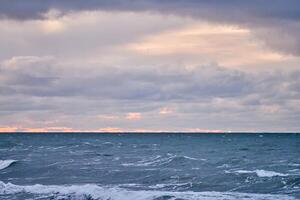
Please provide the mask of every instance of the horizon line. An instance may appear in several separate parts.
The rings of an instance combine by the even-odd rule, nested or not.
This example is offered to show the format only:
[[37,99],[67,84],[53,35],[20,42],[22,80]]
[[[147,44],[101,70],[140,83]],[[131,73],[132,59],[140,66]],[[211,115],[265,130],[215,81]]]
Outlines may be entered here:
[[53,133],[53,134],[57,133],[61,134],[66,133],[85,133],[90,134],[88,133],[99,134],[151,134],[155,133],[164,134],[249,134],[247,133],[254,134],[260,134],[279,133],[288,133],[292,134],[295,133],[299,135],[300,131],[226,131],[214,132],[206,131],[208,132],[203,131],[203,132],[198,131],[192,132],[194,131],[115,131],[117,132],[111,131],[70,131],[66,132],[62,131],[41,131],[35,132],[25,131],[5,132],[1,132],[0,130],[0,134],[20,134],[18,133],[23,134],[22,133],[26,134]]

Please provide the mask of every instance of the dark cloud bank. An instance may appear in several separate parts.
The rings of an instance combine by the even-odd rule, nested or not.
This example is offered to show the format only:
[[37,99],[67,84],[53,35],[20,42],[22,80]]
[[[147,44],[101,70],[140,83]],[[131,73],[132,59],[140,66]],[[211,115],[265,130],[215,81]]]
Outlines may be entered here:
[[[130,10],[137,11],[142,10],[169,12],[169,13],[199,16],[210,13],[213,16],[226,15],[228,19],[234,16],[247,15],[255,15],[268,18],[269,17],[299,20],[300,14],[300,2],[296,0],[274,0],[270,1],[262,0],[253,0],[249,1],[243,0],[229,0],[225,1],[221,0],[88,0],[84,1],[78,0],[46,0],[42,1],[36,0],[29,0],[25,1],[19,0],[1,0],[1,15],[4,17],[20,19],[26,19],[43,18],[45,13],[52,9],[56,9],[64,13],[68,12],[84,10]],[[240,20],[243,18],[239,17],[234,20]]]
[[25,1],[19,0],[2,0],[0,3],[0,17],[5,18],[19,20],[30,20],[47,18],[47,13],[51,10],[55,10],[59,12],[57,16],[80,11],[136,11],[134,12],[146,11],[171,15],[177,15],[191,17],[198,19],[213,21],[218,23],[233,24],[250,28],[270,47],[288,54],[300,55],[300,27],[299,23],[300,17],[300,1],[296,0],[225,0],[141,0],[88,0],[84,1],[80,0],[29,0]]

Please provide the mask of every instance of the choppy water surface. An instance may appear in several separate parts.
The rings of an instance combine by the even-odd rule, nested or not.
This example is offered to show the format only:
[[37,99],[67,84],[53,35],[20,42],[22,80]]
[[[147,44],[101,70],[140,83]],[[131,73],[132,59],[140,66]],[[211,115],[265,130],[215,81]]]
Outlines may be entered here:
[[185,199],[222,200],[242,200],[246,199],[265,200],[291,200],[300,199],[300,134],[86,134],[55,134],[0,134],[0,199],[35,199],[44,200],[48,199],[117,200],[181,200]]

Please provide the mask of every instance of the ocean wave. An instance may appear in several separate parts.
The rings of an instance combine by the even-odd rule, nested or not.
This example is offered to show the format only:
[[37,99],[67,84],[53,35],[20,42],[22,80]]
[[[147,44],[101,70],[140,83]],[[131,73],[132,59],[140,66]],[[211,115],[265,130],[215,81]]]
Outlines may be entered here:
[[[285,174],[272,171],[262,170],[255,170],[251,171],[247,170],[236,170],[238,171],[234,171],[233,173],[244,174],[250,174],[254,173],[259,177],[272,177],[279,176],[283,177],[285,176],[289,176],[289,174]],[[227,173],[231,173],[233,172],[228,172],[227,170]]]
[[217,168],[228,168],[232,167],[228,164],[223,164],[216,167]]
[[194,192],[190,191],[186,192],[173,192],[167,191],[147,190],[143,190],[137,191],[129,190],[118,187],[104,187],[97,185],[93,184],[79,185],[38,185],[26,185],[28,186],[15,185],[11,183],[4,183],[0,181],[0,197],[5,195],[6,196],[11,195],[11,196],[24,194],[29,199],[33,199],[27,196],[31,195],[39,199],[62,199],[85,200],[147,200],[159,200],[166,199],[171,200],[180,199],[199,200],[197,199],[206,200],[273,200],[277,199],[284,200],[296,200],[296,198],[286,195],[255,194],[248,193],[226,192]]
[[8,167],[14,163],[18,161],[15,160],[0,160],[0,170],[4,169]]
[[145,189],[143,188],[152,189],[167,190],[171,189],[170,188],[174,190],[174,189],[183,188],[190,188],[193,184],[192,182],[189,182],[185,183],[174,183],[162,184],[164,183],[152,185],[147,185],[147,186],[143,184],[132,184],[134,183],[128,184],[122,184],[118,185],[119,187],[129,189]]
[[169,164],[175,162],[188,161],[186,160],[197,161],[205,161],[205,159],[199,159],[187,156],[183,156],[171,155],[167,156],[169,157],[156,156],[149,159],[145,159],[134,163],[124,163],[121,165],[126,166],[134,166],[139,167],[154,166],[159,166]]
[[299,167],[300,165],[299,163],[291,163],[287,165],[292,166]]

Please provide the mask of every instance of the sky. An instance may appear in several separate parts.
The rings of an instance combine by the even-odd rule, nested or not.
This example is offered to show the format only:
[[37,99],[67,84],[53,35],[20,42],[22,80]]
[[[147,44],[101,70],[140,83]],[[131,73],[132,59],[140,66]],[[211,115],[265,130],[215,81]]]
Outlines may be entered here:
[[300,0],[97,0],[1,0],[0,5],[0,132],[61,132],[81,131],[86,132],[119,132],[123,131],[146,132],[193,132],[270,131],[287,132],[300,131]]

